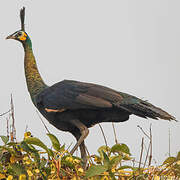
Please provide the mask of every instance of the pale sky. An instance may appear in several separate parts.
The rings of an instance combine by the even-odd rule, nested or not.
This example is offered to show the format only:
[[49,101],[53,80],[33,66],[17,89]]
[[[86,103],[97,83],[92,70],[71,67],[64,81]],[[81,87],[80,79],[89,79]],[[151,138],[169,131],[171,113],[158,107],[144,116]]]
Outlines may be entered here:
[[[180,0],[153,0],[149,1],[141,0],[133,1],[112,0],[114,1],[98,0],[85,1],[83,0],[75,0],[63,1],[59,0],[47,1],[6,0],[1,2],[0,9],[0,19],[1,25],[0,32],[0,40],[1,54],[0,52],[1,66],[0,76],[1,82],[0,105],[0,114],[8,110],[10,106],[10,94],[12,93],[14,97],[17,138],[19,140],[23,139],[23,134],[27,124],[29,131],[48,145],[50,145],[50,141],[46,135],[46,131],[40,120],[32,103],[26,87],[23,64],[24,56],[24,52],[21,43],[11,40],[5,40],[6,36],[20,29],[19,9],[26,6],[26,31],[32,39],[34,53],[42,76],[47,84],[51,85],[64,79],[70,79],[100,84],[114,89],[123,92],[131,94],[149,101],[153,104],[162,108],[180,120],[180,87],[179,85],[180,69]],[[122,123],[115,124],[118,141],[126,144],[130,147],[133,157],[139,160],[142,133],[137,127],[138,124],[147,132],[151,123],[152,125],[153,139],[153,158],[159,165],[168,155],[168,134],[169,128],[171,133],[171,154],[175,156],[180,149],[180,122],[159,121],[148,119],[148,120],[132,115],[129,121]],[[90,153],[96,153],[97,148],[104,144],[103,137],[98,125],[90,128],[90,133],[86,140],[86,144]],[[66,143],[67,147],[71,142],[76,143],[75,139],[70,133],[57,130],[45,120],[44,120],[50,131],[59,138],[61,144]],[[109,146],[114,145],[114,137],[111,123],[102,124]],[[1,117],[1,123],[0,134],[6,135],[6,117]]]

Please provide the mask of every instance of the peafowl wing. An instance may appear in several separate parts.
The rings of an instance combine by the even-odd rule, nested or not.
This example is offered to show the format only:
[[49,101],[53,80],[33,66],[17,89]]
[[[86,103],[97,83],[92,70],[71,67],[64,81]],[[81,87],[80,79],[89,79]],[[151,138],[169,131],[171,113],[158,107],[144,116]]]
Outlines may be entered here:
[[68,80],[64,80],[49,87],[44,90],[39,94],[38,94],[36,98],[36,102],[43,104],[44,108],[52,112],[60,112],[66,110],[89,109],[118,108],[125,111],[130,114],[134,114],[141,117],[145,118],[149,117],[150,118],[157,119],[159,118],[169,120],[175,120],[175,118],[166,112],[159,108],[153,105],[146,101],[140,99],[136,97],[125,93],[119,92],[104,86],[94,84]]

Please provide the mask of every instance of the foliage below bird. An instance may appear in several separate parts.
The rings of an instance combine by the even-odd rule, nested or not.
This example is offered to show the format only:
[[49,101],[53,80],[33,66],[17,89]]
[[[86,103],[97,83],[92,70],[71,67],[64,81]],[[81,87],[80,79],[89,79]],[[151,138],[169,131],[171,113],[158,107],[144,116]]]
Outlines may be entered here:
[[100,85],[69,80],[65,80],[57,83],[50,87],[45,84],[38,71],[34,55],[33,56],[32,44],[30,38],[26,32],[25,33],[24,25],[25,7],[20,11],[21,23],[21,30],[16,32],[6,38],[9,39],[13,39],[17,40],[21,42],[24,48],[25,53],[24,64],[26,80],[29,93],[33,102],[36,107],[47,120],[58,129],[63,131],[67,131],[74,135],[77,140],[77,142],[71,151],[72,155],[79,145],[81,153],[81,157],[86,161],[86,152],[85,147],[84,140],[87,136],[89,132],[88,128],[98,123],[105,122],[120,122],[127,121],[132,113],[133,114],[145,118],[172,120],[175,120],[175,118],[166,112],[159,108],[149,103],[131,95],[114,90]]

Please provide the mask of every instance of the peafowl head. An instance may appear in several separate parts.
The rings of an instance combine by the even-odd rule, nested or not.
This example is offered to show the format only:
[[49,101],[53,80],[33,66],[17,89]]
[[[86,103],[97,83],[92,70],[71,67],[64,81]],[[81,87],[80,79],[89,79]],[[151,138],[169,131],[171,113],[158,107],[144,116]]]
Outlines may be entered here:
[[26,32],[25,32],[21,30],[17,31],[16,32],[12,34],[5,38],[8,39],[13,39],[19,41],[23,43],[24,42],[29,38]]
[[[23,7],[20,11],[21,28],[21,30],[15,32],[7,37],[5,38],[8,39],[13,39],[19,41],[24,45],[25,45],[25,43],[30,45],[31,47],[31,41],[29,37],[25,31],[25,26],[24,22],[25,18],[25,7]],[[29,43],[26,43],[27,42]]]

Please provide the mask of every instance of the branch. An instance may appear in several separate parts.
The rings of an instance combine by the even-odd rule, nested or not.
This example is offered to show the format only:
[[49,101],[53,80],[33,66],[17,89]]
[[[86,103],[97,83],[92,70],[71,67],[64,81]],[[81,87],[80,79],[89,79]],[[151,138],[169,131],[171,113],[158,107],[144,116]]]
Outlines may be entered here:
[[145,168],[148,157],[150,148],[150,144],[149,144],[147,152],[145,159],[143,168]]
[[24,25],[25,17],[25,7],[24,7],[20,10],[20,14],[21,26],[21,30],[24,31],[25,31],[25,23]]
[[13,140],[16,139],[16,135],[15,122],[14,110],[14,106],[12,94],[11,95],[11,103],[10,101],[11,107],[11,111],[12,125],[12,129],[11,136],[12,134],[11,138],[11,141],[15,141]]
[[142,159],[143,152],[144,146],[144,138],[142,138],[141,149],[140,157],[139,166],[139,172],[140,170]]
[[114,134],[115,139],[115,143],[118,144],[118,142],[115,129],[114,123],[112,121],[112,125]]
[[1,116],[3,116],[11,111],[11,109],[9,110],[8,111],[1,114],[0,115]]
[[100,124],[98,124],[101,130],[102,134],[103,135],[106,147],[108,146],[107,143],[107,141],[102,127]]
[[169,129],[169,154],[168,152],[170,158],[171,155],[171,140],[170,127]]
[[146,134],[142,127],[138,125],[136,126],[142,131],[144,135],[148,137],[149,140],[150,138],[150,136]]
[[149,167],[151,165],[152,157],[152,132],[151,125],[153,124],[150,124],[150,150],[149,163]]
[[50,132],[45,124],[43,120],[39,114],[37,110],[36,113],[37,113],[39,118],[43,124],[47,132],[50,134]]

